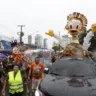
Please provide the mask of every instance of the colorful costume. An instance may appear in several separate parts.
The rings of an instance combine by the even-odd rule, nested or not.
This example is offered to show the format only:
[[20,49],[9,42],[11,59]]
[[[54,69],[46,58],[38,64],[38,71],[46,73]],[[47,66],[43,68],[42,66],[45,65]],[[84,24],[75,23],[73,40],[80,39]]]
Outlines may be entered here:
[[14,61],[18,61],[22,59],[22,56],[19,50],[19,46],[17,45],[17,41],[16,40],[12,42],[11,43],[12,51],[13,53]]
[[96,51],[96,24],[93,24],[91,27],[91,29],[89,33],[88,32],[84,39],[83,45],[86,50],[94,52],[92,51]]
[[[83,14],[77,12],[73,12],[75,13],[71,14],[67,17],[67,21],[68,21],[65,27],[65,28],[72,37],[72,42],[73,43],[69,44],[71,46],[69,47],[76,46],[75,49],[76,47],[80,49],[82,48],[82,50],[85,50],[81,47],[83,46],[80,46],[79,42],[79,38],[78,37],[81,32],[85,32],[83,31],[86,30],[87,23],[87,19],[86,18]],[[55,35],[53,31],[54,30],[49,30],[49,32],[45,33],[48,35],[55,38],[56,39],[57,39],[62,47],[65,48],[64,51],[65,54],[69,51],[70,51],[70,53],[69,55],[74,52],[72,52],[73,50],[72,51],[70,47],[69,50],[68,49],[67,47],[69,46],[67,44],[66,46],[64,40],[59,36]],[[65,51],[66,49],[67,51],[67,52]],[[78,46],[80,47],[77,47]]]

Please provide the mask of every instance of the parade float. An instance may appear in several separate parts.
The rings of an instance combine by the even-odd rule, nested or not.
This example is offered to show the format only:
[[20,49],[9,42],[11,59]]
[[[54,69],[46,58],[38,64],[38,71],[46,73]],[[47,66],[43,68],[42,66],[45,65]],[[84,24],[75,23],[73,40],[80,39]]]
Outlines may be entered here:
[[84,56],[88,55],[88,54],[87,50],[90,44],[89,43],[89,39],[90,41],[89,37],[92,38],[93,33],[95,33],[96,31],[96,24],[93,24],[92,27],[92,33],[91,31],[92,35],[88,36],[88,34],[85,38],[84,40],[83,47],[79,42],[79,36],[82,32],[86,32],[87,20],[86,18],[83,14],[76,12],[73,13],[68,15],[67,18],[67,23],[65,27],[65,28],[72,37],[71,43],[65,46],[65,43],[63,39],[59,36],[55,34],[53,30],[49,30],[49,31],[45,33],[48,35],[55,38],[57,40],[58,40],[62,48],[63,47],[64,48],[63,53],[64,55],[69,56],[76,55],[76,52],[81,52]]
[[[95,76],[96,70],[96,64],[92,61],[93,60],[87,57],[89,57],[88,54],[89,54],[88,49],[90,45],[90,40],[95,36],[94,34],[96,31],[96,25],[94,24],[92,25],[92,29],[85,37],[83,41],[84,41],[82,45],[79,42],[79,36],[82,32],[86,32],[87,21],[86,17],[82,14],[77,12],[74,12],[68,16],[67,21],[68,21],[65,27],[68,32],[72,37],[72,42],[69,44],[65,46],[64,41],[63,39],[55,34],[53,30],[49,30],[46,34],[52,37],[53,37],[58,40],[61,46],[62,47],[64,48],[63,53],[63,55],[53,63],[48,72],[48,75],[43,79],[38,88],[39,91],[37,91],[38,95],[39,96],[72,96],[91,96],[96,95],[96,91],[92,91],[92,89],[96,88],[95,79],[96,81],[96,74]],[[88,83],[83,83],[86,82]]]

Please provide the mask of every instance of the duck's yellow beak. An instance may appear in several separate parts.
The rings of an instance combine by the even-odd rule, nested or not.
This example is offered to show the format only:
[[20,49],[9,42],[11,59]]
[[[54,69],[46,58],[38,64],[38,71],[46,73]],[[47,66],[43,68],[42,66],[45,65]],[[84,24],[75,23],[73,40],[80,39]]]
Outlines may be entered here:
[[73,28],[74,29],[70,29],[69,32],[71,35],[80,34],[80,30]]

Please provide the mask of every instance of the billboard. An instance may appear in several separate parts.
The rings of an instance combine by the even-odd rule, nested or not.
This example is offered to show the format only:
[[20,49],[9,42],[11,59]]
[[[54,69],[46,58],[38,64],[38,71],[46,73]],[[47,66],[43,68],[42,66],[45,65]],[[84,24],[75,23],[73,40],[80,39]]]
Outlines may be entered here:
[[3,40],[1,40],[0,43],[0,49],[5,50],[11,50],[11,46],[10,42]]
[[0,50],[11,50],[11,46],[10,41],[11,43],[11,38],[4,36],[0,36]]

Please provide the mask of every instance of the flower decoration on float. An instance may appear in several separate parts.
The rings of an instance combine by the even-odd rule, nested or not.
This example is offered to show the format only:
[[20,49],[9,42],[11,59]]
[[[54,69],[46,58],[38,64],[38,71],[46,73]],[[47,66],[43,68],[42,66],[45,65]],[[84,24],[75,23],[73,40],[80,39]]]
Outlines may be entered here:
[[14,59],[14,61],[18,61],[22,59],[22,54],[20,52],[19,45],[18,47],[17,40],[15,40],[11,42],[12,51]]

